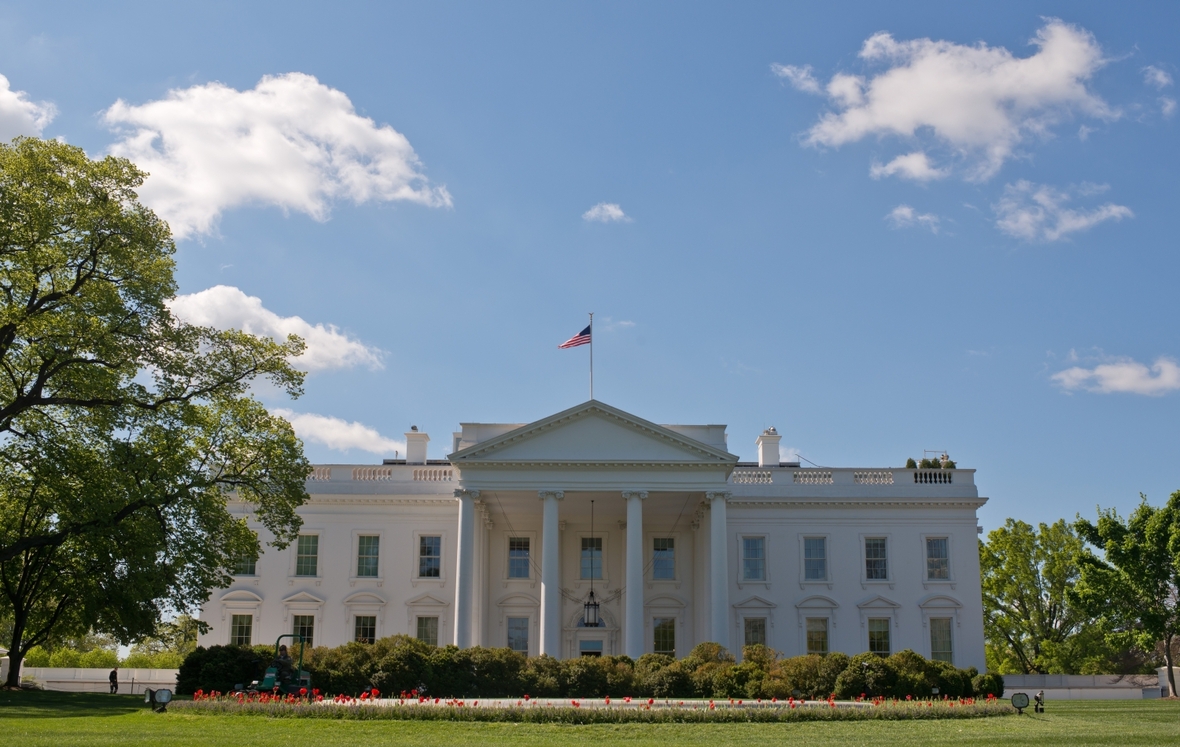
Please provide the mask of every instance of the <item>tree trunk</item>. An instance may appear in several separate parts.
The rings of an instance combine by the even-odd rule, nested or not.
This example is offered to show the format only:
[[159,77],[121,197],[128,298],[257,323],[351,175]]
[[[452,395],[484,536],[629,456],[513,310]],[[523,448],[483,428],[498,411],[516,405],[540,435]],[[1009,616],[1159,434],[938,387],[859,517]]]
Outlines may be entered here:
[[1171,650],[1172,644],[1172,636],[1167,636],[1165,639],[1164,655],[1170,689],[1171,696],[1175,697],[1178,695],[1173,664],[1173,659]]
[[14,625],[8,655],[10,666],[4,688],[20,688],[20,672],[24,656],[26,652],[23,647],[24,623],[19,614],[14,618]]

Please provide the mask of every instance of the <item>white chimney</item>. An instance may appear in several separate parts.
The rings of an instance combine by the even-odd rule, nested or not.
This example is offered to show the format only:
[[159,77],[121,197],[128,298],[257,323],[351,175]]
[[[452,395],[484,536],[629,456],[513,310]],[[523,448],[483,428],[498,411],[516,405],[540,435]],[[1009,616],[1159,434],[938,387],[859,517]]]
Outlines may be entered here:
[[758,449],[758,463],[760,467],[778,467],[780,463],[780,455],[779,446],[781,437],[773,426],[764,431],[758,438],[756,442]]
[[411,425],[411,431],[405,433],[407,446],[406,447],[406,464],[425,464],[427,460],[427,445],[430,439],[426,433],[419,432],[416,425]]

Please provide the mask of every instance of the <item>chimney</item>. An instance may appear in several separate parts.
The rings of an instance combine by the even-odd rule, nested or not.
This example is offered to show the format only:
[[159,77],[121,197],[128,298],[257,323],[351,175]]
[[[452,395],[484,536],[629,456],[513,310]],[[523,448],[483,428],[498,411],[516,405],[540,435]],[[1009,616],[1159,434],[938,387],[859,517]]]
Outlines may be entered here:
[[417,425],[412,425],[410,432],[405,433],[407,446],[406,449],[406,464],[425,464],[427,460],[427,445],[430,439],[426,433],[419,432]]
[[758,463],[760,467],[778,467],[780,464],[780,457],[779,446],[781,437],[773,426],[763,431],[756,441],[758,449]]

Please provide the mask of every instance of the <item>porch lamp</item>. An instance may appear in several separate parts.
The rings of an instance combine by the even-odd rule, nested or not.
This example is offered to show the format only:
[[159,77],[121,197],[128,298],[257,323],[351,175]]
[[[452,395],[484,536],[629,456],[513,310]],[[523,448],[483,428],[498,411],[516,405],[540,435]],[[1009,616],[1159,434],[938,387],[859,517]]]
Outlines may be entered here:
[[590,590],[588,598],[584,605],[584,625],[587,627],[599,627],[600,623],[599,618],[599,610],[600,606],[595,597],[593,588],[594,572],[594,553],[595,549],[593,540],[594,538],[594,501],[591,499],[591,563]]

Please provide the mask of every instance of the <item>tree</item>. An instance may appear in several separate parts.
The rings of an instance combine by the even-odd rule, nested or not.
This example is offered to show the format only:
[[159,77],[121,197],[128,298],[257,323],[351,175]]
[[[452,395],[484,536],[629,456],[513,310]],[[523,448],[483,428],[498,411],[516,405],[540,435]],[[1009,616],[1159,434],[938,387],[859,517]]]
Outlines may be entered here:
[[1081,559],[1081,576],[1071,596],[1075,603],[1093,614],[1108,640],[1117,645],[1132,644],[1149,651],[1162,641],[1171,694],[1178,695],[1173,666],[1173,643],[1180,635],[1180,490],[1172,494],[1164,507],[1151,507],[1142,493],[1140,504],[1129,518],[1120,517],[1114,509],[1098,510],[1097,524],[1080,518],[1075,524],[1077,531],[1088,543],[1103,550],[1104,560],[1086,552]]
[[1084,545],[1063,519],[1049,526],[1041,522],[1037,530],[1025,522],[1008,519],[1003,527],[990,532],[986,543],[980,542],[981,578],[989,670],[1010,673],[1077,673],[1092,669],[1101,670],[1110,657],[1101,635],[1086,629],[1091,617],[1069,601],[1068,594],[1078,579],[1077,559]]
[[135,191],[145,176],[124,159],[91,160],[78,148],[51,141],[19,139],[0,147],[0,616],[12,617],[10,686],[16,685],[21,657],[33,645],[97,630],[127,642],[154,632],[164,610],[188,611],[207,599],[210,589],[227,584],[236,558],[259,553],[258,539],[241,511],[230,512],[230,501],[252,513],[282,548],[294,538],[301,523],[295,510],[306,498],[304,479],[311,470],[288,422],[271,415],[249,392],[260,377],[293,397],[301,394],[302,376],[288,361],[304,349],[298,337],[279,342],[235,331],[219,331],[186,324],[171,316],[167,303],[175,294],[171,238],[166,224],[137,202]]

